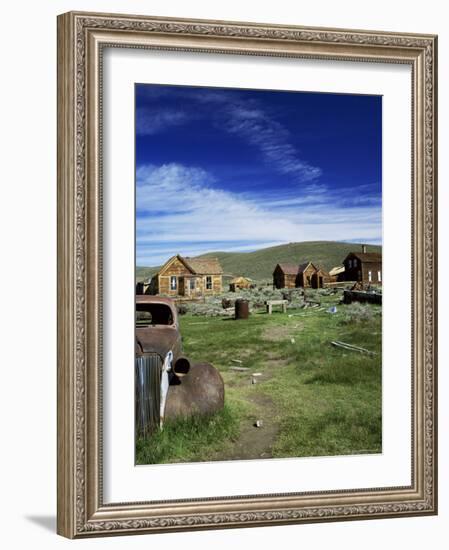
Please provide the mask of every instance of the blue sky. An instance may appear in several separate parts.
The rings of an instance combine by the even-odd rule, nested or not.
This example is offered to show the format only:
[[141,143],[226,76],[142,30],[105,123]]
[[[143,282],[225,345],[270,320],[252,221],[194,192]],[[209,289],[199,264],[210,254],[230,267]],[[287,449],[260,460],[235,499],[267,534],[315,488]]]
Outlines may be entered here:
[[144,266],[159,265],[176,253],[192,256],[212,251],[248,251],[290,242],[329,240],[381,243],[381,96],[372,96],[136,84],[136,264]]

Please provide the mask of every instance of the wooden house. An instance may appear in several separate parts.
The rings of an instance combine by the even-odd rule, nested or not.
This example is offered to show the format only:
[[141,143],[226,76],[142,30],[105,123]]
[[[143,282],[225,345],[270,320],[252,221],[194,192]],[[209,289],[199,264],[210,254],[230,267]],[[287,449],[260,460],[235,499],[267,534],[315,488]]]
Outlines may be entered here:
[[282,289],[283,288],[294,288],[298,285],[296,284],[298,273],[298,264],[287,264],[283,263],[281,264],[277,264],[274,270],[273,275],[273,284],[274,288]]
[[299,287],[306,288],[322,288],[325,283],[329,281],[329,274],[321,268],[317,267],[312,262],[307,262],[300,264],[277,264],[273,273],[273,286],[278,289],[285,288],[295,288]]
[[189,298],[193,298],[222,293],[222,276],[223,272],[220,264],[218,258],[192,258],[176,255],[169,259],[153,277],[151,281],[151,294],[163,294],[169,296],[180,296]]
[[[310,279],[310,286],[315,289],[323,288],[325,283],[329,282],[329,274],[323,269],[318,267],[312,273]],[[307,287],[309,287],[309,281],[307,281]]]
[[253,282],[251,279],[241,276],[240,277],[236,277],[230,281],[230,292],[234,292],[240,289],[248,289],[252,287]]
[[382,254],[375,252],[366,252],[366,247],[362,246],[362,252],[350,252],[346,257],[343,262],[345,269],[345,280],[361,282],[363,284],[382,284]]

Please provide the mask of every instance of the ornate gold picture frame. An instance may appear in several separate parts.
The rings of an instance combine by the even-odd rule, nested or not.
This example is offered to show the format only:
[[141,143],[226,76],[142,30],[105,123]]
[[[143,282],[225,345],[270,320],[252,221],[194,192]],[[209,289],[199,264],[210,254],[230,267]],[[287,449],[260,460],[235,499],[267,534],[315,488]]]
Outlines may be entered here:
[[[256,526],[311,522],[427,515],[437,513],[437,359],[437,288],[436,179],[437,37],[428,35],[298,27],[245,23],[70,12],[58,17],[58,533],[69,538],[111,535]],[[411,175],[412,307],[410,313],[412,350],[403,350],[407,361],[411,355],[411,442],[410,455],[411,485],[402,486],[277,493],[262,492],[243,496],[223,495],[201,498],[153,499],[150,489],[146,502],[105,502],[103,471],[104,456],[103,441],[103,281],[104,277],[102,253],[103,231],[103,174],[102,125],[103,55],[106,48],[115,48],[246,56],[356,62],[371,62],[408,65],[411,69]]]

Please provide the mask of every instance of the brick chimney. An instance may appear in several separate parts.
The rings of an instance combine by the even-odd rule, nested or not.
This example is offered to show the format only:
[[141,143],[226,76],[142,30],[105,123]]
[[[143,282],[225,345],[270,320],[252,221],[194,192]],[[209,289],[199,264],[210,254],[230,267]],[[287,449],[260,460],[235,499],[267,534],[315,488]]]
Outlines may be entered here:
[[362,253],[366,253],[366,245],[364,244],[362,244]]

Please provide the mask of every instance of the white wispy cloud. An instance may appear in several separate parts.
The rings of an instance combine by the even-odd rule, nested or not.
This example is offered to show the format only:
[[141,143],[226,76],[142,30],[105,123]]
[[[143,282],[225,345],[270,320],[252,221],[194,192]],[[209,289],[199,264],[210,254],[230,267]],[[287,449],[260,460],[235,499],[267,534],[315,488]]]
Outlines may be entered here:
[[292,145],[289,130],[271,116],[261,109],[248,107],[242,102],[230,106],[226,109],[227,121],[224,126],[226,130],[241,137],[260,150],[266,162],[282,174],[293,176],[299,183],[312,181],[319,177],[323,171],[318,167],[313,166],[301,158],[296,148]]
[[[300,153],[292,143],[292,137],[288,129],[282,124],[253,97],[249,98],[235,94],[230,95],[224,91],[196,89],[196,91],[173,88],[164,91],[167,100],[176,100],[181,104],[189,105],[189,109],[179,107],[159,106],[154,108],[146,107],[137,110],[136,123],[138,134],[154,134],[165,131],[173,126],[183,124],[195,119],[207,118],[220,129],[236,136],[259,151],[267,165],[281,174],[290,176],[298,183],[314,182],[322,173],[321,168],[312,165],[301,157]],[[160,99],[159,91],[147,92],[147,99]],[[192,108],[192,103],[198,105],[198,109]]]
[[174,126],[180,125],[186,122],[190,117],[184,111],[177,109],[154,109],[147,107],[141,107],[136,110],[136,131],[137,135],[152,135],[166,130]]
[[138,167],[136,192],[137,216],[137,265],[158,265],[172,255],[179,253],[190,256],[216,250],[238,251],[253,250],[287,242],[314,240],[365,240],[371,242],[379,241],[381,237],[381,220],[380,205],[339,206],[336,195],[322,193],[298,195],[295,202],[289,197],[278,196],[276,201],[263,195],[247,194],[242,195],[222,189],[212,175],[201,168],[172,163],[158,166],[148,165]]

